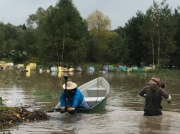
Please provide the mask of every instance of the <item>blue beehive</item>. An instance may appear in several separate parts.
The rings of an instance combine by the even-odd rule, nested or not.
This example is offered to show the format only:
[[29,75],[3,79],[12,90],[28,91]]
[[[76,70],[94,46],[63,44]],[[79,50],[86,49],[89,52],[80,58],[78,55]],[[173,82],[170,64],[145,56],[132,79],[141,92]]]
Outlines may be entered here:
[[88,71],[94,71],[95,70],[93,66],[88,66]]

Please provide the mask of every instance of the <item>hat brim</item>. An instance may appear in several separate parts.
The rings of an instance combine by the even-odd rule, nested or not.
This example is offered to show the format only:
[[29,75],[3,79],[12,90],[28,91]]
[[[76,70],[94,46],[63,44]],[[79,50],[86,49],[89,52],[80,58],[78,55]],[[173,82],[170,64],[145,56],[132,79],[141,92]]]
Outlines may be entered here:
[[67,88],[65,84],[64,83],[62,87],[64,88],[62,89],[72,90],[76,88],[77,88],[77,84],[72,82],[71,82],[70,86],[67,82]]

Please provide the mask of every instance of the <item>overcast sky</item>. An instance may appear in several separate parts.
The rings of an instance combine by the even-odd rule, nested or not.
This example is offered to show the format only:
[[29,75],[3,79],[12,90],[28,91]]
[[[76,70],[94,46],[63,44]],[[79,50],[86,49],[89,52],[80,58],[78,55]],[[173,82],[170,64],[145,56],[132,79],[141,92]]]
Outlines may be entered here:
[[[143,13],[152,5],[153,1],[154,0],[73,0],[74,4],[77,8],[83,18],[85,18],[97,9],[98,10],[102,12],[103,12],[103,14],[108,16],[111,20],[111,26],[113,30],[119,26],[124,26],[125,23],[131,18],[136,15],[136,14],[138,10],[143,12]],[[21,25],[25,23],[29,15],[35,13],[39,7],[46,9],[51,5],[55,6],[58,0],[0,0],[0,21],[6,24],[8,22],[14,25]],[[179,5],[180,7],[180,0],[167,0],[167,4],[173,9],[178,7]],[[158,1],[162,1],[160,0],[155,0]]]

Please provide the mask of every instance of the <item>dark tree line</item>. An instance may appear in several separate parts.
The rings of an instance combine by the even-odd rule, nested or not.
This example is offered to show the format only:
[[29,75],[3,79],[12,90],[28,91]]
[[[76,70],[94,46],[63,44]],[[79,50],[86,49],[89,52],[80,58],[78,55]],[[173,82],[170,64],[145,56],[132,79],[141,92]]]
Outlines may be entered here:
[[180,67],[180,22],[180,8],[173,10],[166,4],[166,0],[163,0],[160,4],[154,1],[153,5],[149,7],[145,13],[138,11],[135,16],[134,16],[127,21],[124,27],[119,27],[113,30],[110,30],[110,19],[101,12],[97,10],[90,15],[84,20],[75,6],[72,0],[59,0],[54,7],[52,6],[46,9],[39,7],[35,14],[31,14],[27,20],[27,25],[14,26],[11,24],[4,24],[0,21],[0,60],[7,60],[12,61],[15,63],[24,63],[35,62],[39,64],[44,65],[51,62],[55,62],[60,65],[67,63],[72,63],[75,65],[92,62],[94,63],[109,64],[117,64],[130,66],[131,65],[144,65],[155,64],[159,66],[164,65]]

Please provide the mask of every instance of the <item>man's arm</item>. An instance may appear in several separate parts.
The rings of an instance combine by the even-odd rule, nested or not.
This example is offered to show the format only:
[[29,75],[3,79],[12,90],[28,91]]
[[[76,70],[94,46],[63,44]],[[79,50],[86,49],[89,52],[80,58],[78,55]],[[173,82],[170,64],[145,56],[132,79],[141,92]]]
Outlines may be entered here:
[[171,96],[168,94],[167,93],[164,89],[161,88],[160,91],[161,89],[161,96],[165,98],[166,100],[167,98],[167,102],[170,103],[171,103]]
[[60,97],[60,101],[61,107],[65,107],[65,97],[64,92],[63,90]]
[[146,94],[146,90],[147,86],[143,88],[139,93],[139,95],[145,97]]

